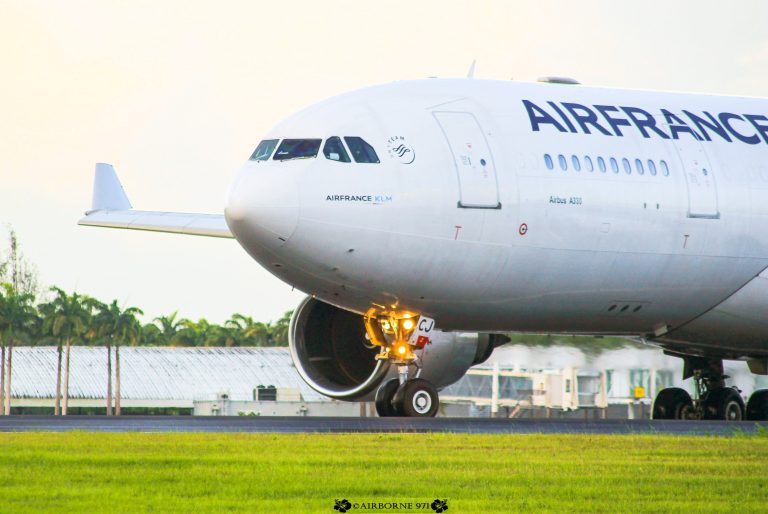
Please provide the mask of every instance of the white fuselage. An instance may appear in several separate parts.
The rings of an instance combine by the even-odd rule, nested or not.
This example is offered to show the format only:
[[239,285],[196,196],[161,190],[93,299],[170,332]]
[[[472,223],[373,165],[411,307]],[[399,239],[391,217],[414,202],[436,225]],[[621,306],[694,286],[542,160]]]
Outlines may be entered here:
[[579,86],[492,81],[430,79],[372,87],[330,99],[282,121],[264,139],[360,136],[375,148],[381,163],[340,162],[323,157],[281,161],[248,161],[233,184],[225,217],[234,236],[257,261],[286,282],[329,303],[361,313],[373,306],[408,309],[433,317],[443,330],[556,332],[642,335],[683,351],[709,351],[733,358],[768,355],[768,324],[762,320],[768,306],[768,282],[759,275],[768,265],[768,139],[768,101],[760,99],[590,88]]

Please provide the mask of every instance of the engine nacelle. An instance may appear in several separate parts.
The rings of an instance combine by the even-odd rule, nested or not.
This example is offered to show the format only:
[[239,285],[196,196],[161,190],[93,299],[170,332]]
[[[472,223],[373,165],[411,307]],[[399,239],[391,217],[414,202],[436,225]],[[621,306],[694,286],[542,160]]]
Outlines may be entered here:
[[[293,362],[304,381],[318,392],[333,398],[352,401],[368,401],[373,399],[377,388],[385,379],[397,377],[396,369],[388,361],[374,359],[380,348],[368,342],[362,316],[325,303],[309,296],[302,302],[294,313],[290,324],[289,343]],[[420,378],[428,380],[439,389],[458,381],[472,365],[485,361],[496,347],[507,339],[503,336],[488,334],[438,332],[432,334],[431,344],[416,352],[422,363]]]

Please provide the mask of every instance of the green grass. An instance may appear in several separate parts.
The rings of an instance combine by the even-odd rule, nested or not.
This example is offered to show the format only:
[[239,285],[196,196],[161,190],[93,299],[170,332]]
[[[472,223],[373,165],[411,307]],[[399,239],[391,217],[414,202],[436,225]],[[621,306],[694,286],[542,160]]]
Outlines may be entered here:
[[310,435],[240,434],[122,434],[76,432],[0,434],[0,512],[82,512],[91,514],[102,512],[308,512],[333,513],[333,498],[361,501],[449,499],[449,513],[476,512],[765,512],[768,494],[768,436],[710,437],[545,435],[422,435],[418,434]]

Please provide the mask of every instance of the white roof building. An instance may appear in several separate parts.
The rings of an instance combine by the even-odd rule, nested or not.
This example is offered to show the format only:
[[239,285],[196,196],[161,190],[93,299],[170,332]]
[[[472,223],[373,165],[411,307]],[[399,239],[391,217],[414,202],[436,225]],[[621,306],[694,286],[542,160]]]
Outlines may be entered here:
[[[126,407],[171,407],[192,408],[194,400],[215,400],[224,393],[230,400],[245,401],[253,399],[255,389],[259,386],[293,390],[299,393],[303,401],[312,402],[329,400],[305,384],[295,370],[287,348],[261,348],[251,347],[220,348],[120,347],[121,373],[121,406]],[[57,358],[56,347],[17,347],[13,349],[12,382],[13,406],[52,406],[55,393]],[[105,347],[72,346],[71,351],[69,388],[70,405],[74,407],[87,406],[101,407],[106,403],[107,355]],[[112,365],[114,376],[115,366],[113,353]]]

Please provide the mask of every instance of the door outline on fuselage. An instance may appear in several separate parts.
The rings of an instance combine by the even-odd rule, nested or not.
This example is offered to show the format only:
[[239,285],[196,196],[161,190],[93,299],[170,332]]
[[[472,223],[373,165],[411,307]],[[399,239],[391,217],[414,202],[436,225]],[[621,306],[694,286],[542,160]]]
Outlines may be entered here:
[[688,193],[688,207],[687,216],[691,218],[716,219],[720,218],[716,177],[710,160],[701,142],[689,137],[683,139],[674,140],[674,146],[684,172]]
[[[498,181],[494,157],[482,127],[474,113],[466,111],[433,111],[432,114],[441,130],[452,156],[459,187],[459,198],[456,205],[460,208],[487,209],[501,209]],[[450,118],[456,119],[462,117],[464,123],[476,131],[470,135],[473,141],[464,143],[468,146],[469,153],[462,153],[455,138],[461,137],[455,126],[450,126]],[[476,169],[473,162],[475,156],[473,145],[481,145],[480,154],[477,160],[481,165],[482,172],[490,171],[490,177],[486,177],[479,188],[476,183],[473,191],[471,182],[478,182],[467,168]],[[473,194],[478,195],[480,199],[474,198],[468,198]]]
[[[687,191],[688,207],[686,212],[687,218],[702,219],[720,219],[719,202],[715,173],[711,162],[702,143],[689,133],[680,133],[678,139],[671,139],[667,141],[676,156],[684,177]],[[662,126],[667,134],[672,134],[669,123],[657,115],[658,124]]]

